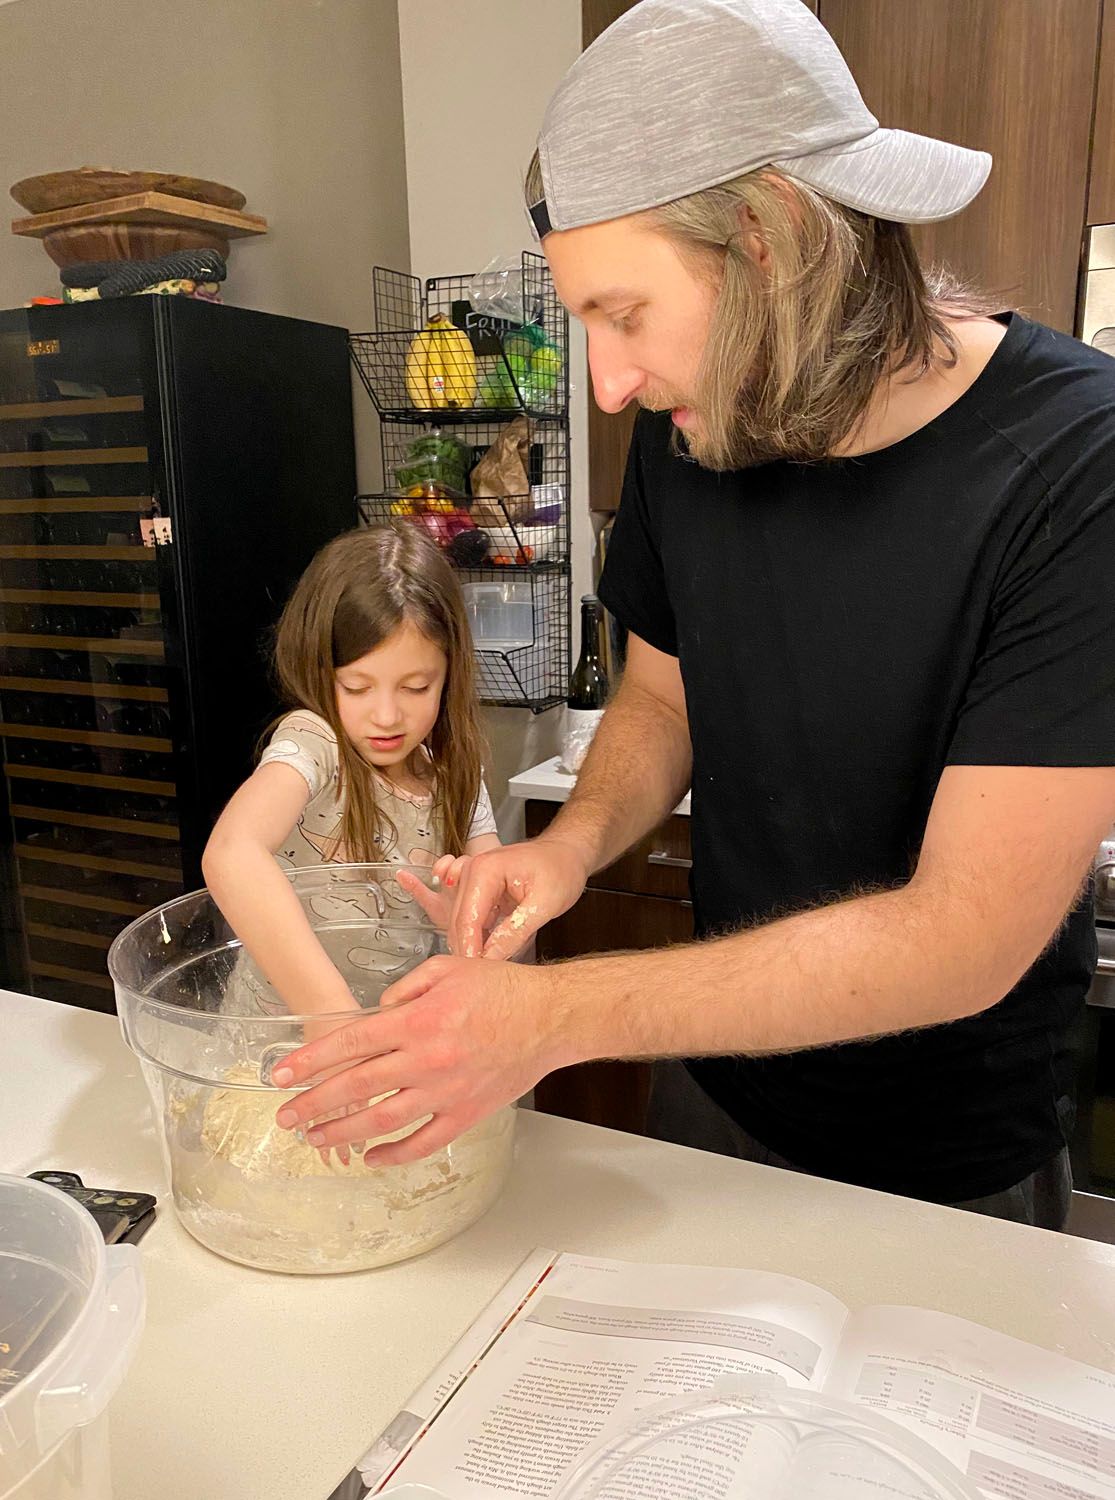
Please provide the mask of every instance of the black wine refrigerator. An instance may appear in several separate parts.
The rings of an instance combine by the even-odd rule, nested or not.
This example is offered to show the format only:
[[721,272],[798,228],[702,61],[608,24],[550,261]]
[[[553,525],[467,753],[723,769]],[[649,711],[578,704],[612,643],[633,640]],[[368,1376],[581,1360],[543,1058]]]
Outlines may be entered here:
[[295,579],[320,545],[355,522],[354,444],[347,336],[342,328],[175,297],[141,297],[0,312],[0,923],[0,986],[106,1011],[114,1005],[105,957],[112,938],[133,917],[200,883],[200,855],[219,809],[251,768],[254,748],[273,711],[268,666],[268,636]]

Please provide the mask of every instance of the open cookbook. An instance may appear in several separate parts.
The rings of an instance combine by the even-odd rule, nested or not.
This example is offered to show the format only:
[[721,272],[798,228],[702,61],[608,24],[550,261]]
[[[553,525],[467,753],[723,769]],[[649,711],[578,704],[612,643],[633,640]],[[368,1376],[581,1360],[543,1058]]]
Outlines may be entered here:
[[[950,1315],[910,1307],[876,1306],[851,1312],[831,1294],[809,1283],[769,1272],[631,1263],[538,1251],[518,1270],[328,1500],[364,1500],[407,1486],[423,1486],[452,1500],[547,1500],[573,1465],[603,1438],[628,1428],[635,1415],[668,1398],[762,1380],[855,1404],[890,1419],[929,1444],[987,1496],[1024,1500],[1115,1500],[1115,1376]],[[733,1495],[731,1462],[720,1462],[699,1494],[712,1500]],[[621,1480],[608,1485],[608,1500],[628,1500]]]

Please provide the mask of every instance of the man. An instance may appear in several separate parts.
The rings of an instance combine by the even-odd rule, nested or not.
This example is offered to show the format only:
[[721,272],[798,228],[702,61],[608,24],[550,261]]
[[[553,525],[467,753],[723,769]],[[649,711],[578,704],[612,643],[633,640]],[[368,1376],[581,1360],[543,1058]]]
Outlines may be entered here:
[[[406,1161],[442,1144],[561,1064],[600,1057],[688,1059],[659,1069],[651,1126],[669,1138],[892,1191],[1059,1227],[1068,1208],[1072,1075],[1069,1039],[1095,960],[1087,874],[1115,811],[1115,624],[1106,599],[1115,564],[1115,362],[1019,316],[997,316],[952,280],[925,277],[905,225],[957,213],[980,189],[991,163],[984,155],[876,126],[832,41],[799,0],[643,0],[582,55],[550,102],[528,184],[531,211],[563,302],[585,323],[596,399],[605,410],[642,405],[600,595],[631,633],[627,669],[569,802],[542,838],[477,858],[463,873],[450,934],[456,957],[432,960],[387,995],[412,1004],[356,1023],[291,1057],[293,1082],[343,1062],[354,1064],[301,1096],[282,1117],[293,1124],[397,1089],[391,1097],[309,1136],[326,1144],[426,1124],[369,1159]],[[694,945],[536,968],[496,963],[578,899],[587,879],[660,822],[692,784]]]

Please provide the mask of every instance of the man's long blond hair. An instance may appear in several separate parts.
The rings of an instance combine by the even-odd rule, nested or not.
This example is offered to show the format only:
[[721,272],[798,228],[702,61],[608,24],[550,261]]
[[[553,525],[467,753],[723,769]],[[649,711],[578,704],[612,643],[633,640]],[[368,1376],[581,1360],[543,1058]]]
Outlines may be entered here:
[[[685,392],[702,419],[690,449],[703,466],[718,470],[736,469],[776,459],[819,461],[856,433],[881,378],[906,372],[913,379],[935,366],[954,363],[959,349],[948,316],[987,314],[1000,306],[942,269],[921,266],[908,226],[859,213],[769,169],[761,169],[633,217],[670,238],[693,269],[717,287],[717,298],[694,392]],[[744,222],[758,229],[769,251],[768,265],[762,268],[741,242]],[[537,152],[528,169],[525,193],[529,204],[544,196]]]

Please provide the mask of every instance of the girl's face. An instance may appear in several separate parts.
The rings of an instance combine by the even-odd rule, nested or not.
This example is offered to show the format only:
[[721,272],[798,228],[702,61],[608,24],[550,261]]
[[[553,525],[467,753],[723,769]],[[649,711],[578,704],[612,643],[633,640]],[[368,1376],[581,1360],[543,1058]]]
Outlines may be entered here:
[[407,620],[390,637],[362,657],[335,670],[335,694],[341,724],[349,740],[366,761],[390,776],[393,767],[401,766],[430,733],[438,717],[448,664],[445,652]]

